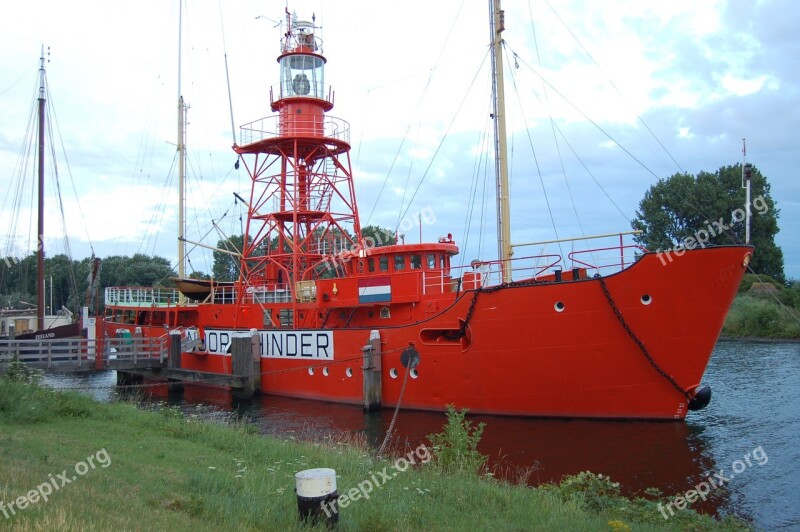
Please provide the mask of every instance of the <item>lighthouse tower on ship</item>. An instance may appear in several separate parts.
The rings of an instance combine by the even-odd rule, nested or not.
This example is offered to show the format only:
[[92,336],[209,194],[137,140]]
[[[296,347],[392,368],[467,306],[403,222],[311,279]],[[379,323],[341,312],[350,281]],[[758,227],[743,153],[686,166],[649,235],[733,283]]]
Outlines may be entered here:
[[282,37],[280,54],[277,59],[280,69],[280,84],[276,93],[270,89],[271,110],[278,114],[241,126],[240,143],[232,147],[240,156],[252,181],[247,221],[242,252],[239,300],[261,289],[275,302],[279,294],[286,294],[282,302],[293,303],[295,308],[284,310],[280,318],[281,327],[301,327],[306,324],[297,311],[297,302],[314,297],[314,279],[342,275],[343,262],[329,260],[344,251],[358,248],[361,236],[350,162],[349,125],[346,121],[325,115],[333,108],[333,90],[325,85],[325,58],[322,54],[322,40],[317,36],[315,22],[301,21],[286,10],[286,30]]

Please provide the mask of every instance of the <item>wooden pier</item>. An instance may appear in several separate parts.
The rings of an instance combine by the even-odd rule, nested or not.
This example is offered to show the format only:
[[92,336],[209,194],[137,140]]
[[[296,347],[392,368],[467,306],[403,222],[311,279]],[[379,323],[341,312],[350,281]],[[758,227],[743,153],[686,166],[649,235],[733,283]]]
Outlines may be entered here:
[[181,368],[181,353],[194,349],[197,340],[183,338],[179,330],[158,338],[129,337],[98,340],[76,339],[8,340],[0,340],[0,374],[4,374],[12,361],[17,360],[30,367],[53,373],[73,373],[112,370],[117,371],[117,383],[122,384],[134,384],[145,379],[224,386],[230,387],[237,397],[248,399],[260,391],[260,350],[258,335],[243,335],[234,338],[231,355],[233,374],[226,374],[203,372]]

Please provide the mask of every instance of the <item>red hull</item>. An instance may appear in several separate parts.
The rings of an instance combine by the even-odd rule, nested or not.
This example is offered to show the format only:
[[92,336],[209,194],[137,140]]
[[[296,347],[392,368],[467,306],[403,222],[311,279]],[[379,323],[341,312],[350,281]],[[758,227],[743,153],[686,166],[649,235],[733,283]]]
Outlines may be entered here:
[[[513,286],[478,293],[465,339],[432,341],[425,331],[455,328],[466,317],[476,291],[465,291],[446,308],[427,319],[404,326],[331,329],[334,349],[332,362],[261,357],[262,393],[357,404],[362,403],[361,347],[368,343],[370,329],[380,330],[382,350],[382,406],[393,407],[397,403],[405,370],[400,361],[401,351],[413,342],[421,357],[415,378],[409,378],[400,406],[410,409],[443,410],[449,403],[476,413],[529,416],[608,418],[683,419],[687,412],[687,398],[651,365],[613,311],[598,278]],[[630,330],[644,345],[656,364],[684,389],[691,391],[699,384],[742,276],[750,247],[736,246],[692,250],[669,261],[651,252],[629,268],[604,278],[608,290]],[[230,355],[182,353],[182,368],[231,374]],[[208,316],[226,310],[226,305],[209,305]],[[164,327],[146,328],[147,335],[163,335]],[[558,302],[563,303],[563,312],[555,310]],[[650,295],[650,304],[642,302],[645,295]],[[206,334],[216,328],[206,324]],[[317,364],[312,375],[307,369]]]

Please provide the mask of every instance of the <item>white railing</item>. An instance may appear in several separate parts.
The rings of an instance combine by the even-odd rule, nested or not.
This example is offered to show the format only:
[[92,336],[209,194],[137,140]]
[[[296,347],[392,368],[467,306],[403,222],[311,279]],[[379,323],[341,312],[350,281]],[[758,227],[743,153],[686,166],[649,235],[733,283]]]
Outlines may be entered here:
[[[288,284],[266,284],[268,285],[246,286],[243,299],[244,303],[287,303],[292,301],[292,293]],[[229,304],[236,303],[239,293],[239,286],[219,286],[214,288],[214,293],[213,302],[217,304]]]
[[342,119],[325,115],[318,116],[310,115],[303,115],[293,116],[288,120],[282,120],[280,115],[272,115],[241,126],[239,140],[241,146],[246,146],[253,143],[268,139],[291,136],[304,136],[321,137],[338,140],[349,143],[350,133],[350,126],[348,122]]
[[180,293],[177,289],[173,289],[160,287],[107,287],[105,290],[105,306],[129,306],[140,307],[169,306],[174,305],[179,301]]

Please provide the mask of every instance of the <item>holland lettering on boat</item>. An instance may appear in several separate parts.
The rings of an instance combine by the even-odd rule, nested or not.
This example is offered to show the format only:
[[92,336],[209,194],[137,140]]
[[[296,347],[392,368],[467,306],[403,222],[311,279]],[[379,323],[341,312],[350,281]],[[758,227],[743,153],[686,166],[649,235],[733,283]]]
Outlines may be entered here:
[[[334,360],[333,335],[332,331],[316,331],[312,330],[292,331],[280,331],[262,330],[258,332],[260,340],[260,357],[265,358],[294,358],[303,359]],[[208,352],[214,354],[229,354],[233,336],[238,331],[230,330],[206,330],[205,337]]]

